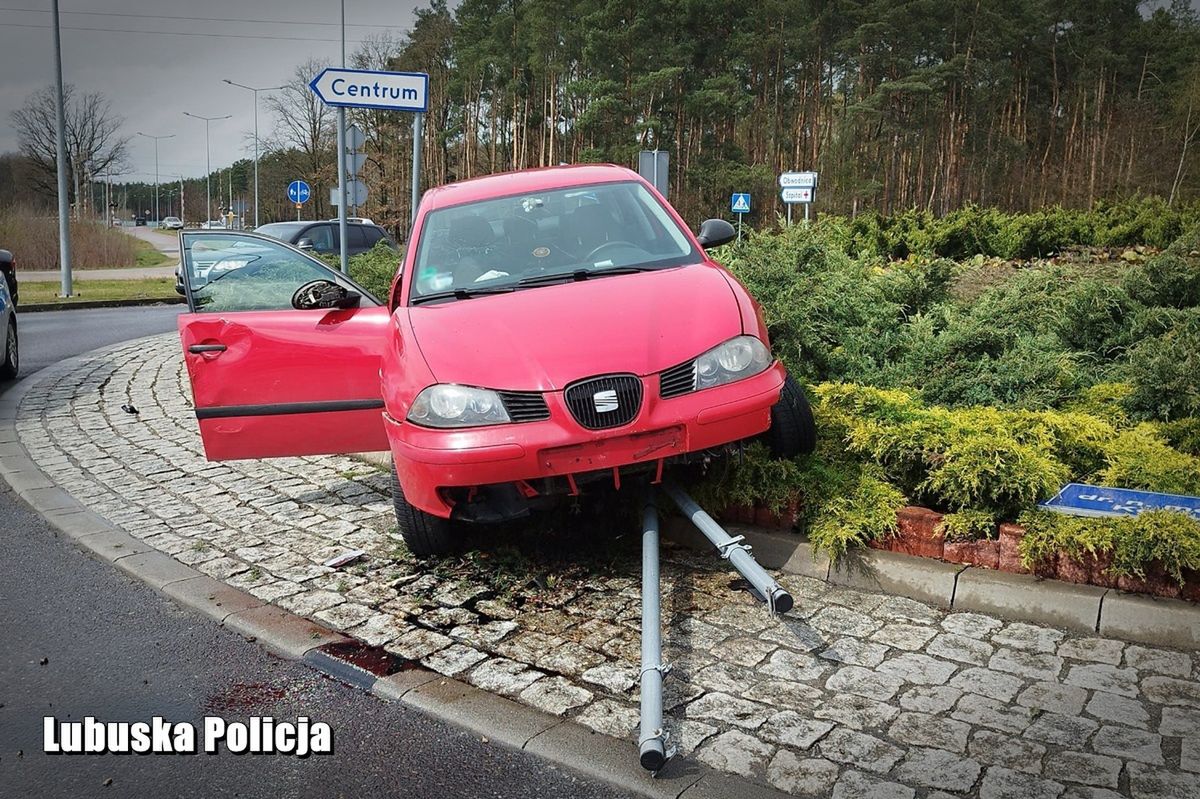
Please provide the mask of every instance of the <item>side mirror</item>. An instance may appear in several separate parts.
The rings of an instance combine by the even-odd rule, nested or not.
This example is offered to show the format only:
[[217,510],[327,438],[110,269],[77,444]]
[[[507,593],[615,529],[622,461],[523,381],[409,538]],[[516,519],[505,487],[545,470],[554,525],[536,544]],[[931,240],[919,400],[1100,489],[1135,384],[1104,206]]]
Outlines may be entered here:
[[358,307],[361,300],[361,295],[329,280],[315,280],[300,286],[292,296],[292,307],[299,310],[320,309],[344,309]]
[[736,231],[732,224],[722,219],[707,219],[702,223],[698,235],[698,242],[706,249],[726,244],[736,238]]
[[314,249],[314,246],[312,240],[308,238],[301,238],[296,245],[298,249],[303,250],[310,250]]

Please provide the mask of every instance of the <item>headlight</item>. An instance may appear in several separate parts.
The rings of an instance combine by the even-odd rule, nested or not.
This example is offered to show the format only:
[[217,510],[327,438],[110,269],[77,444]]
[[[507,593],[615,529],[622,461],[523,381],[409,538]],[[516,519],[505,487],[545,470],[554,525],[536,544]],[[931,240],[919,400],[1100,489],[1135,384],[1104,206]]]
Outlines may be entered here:
[[753,376],[765,370],[772,363],[772,358],[766,346],[756,336],[744,335],[729,340],[696,358],[696,390],[722,385]]
[[415,400],[407,416],[408,421],[427,427],[446,428],[469,427],[505,423],[511,421],[499,395],[491,390],[451,384],[439,384],[424,389]]

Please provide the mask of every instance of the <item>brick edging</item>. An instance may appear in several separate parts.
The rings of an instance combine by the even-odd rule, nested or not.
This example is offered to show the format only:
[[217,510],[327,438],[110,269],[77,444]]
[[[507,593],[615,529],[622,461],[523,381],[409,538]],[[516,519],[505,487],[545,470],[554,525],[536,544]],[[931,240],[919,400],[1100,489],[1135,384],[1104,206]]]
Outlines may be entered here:
[[128,345],[128,341],[68,359],[20,380],[0,396],[0,476],[27,505],[80,547],[153,588],[177,604],[197,612],[258,643],[279,657],[300,661],[343,682],[359,687],[386,701],[399,703],[508,747],[529,752],[555,764],[652,799],[706,799],[733,796],[748,799],[785,799],[786,793],[715,770],[684,756],[675,758],[655,777],[639,767],[635,743],[603,734],[582,725],[521,704],[419,666],[385,677],[347,680],[346,670],[353,666],[317,651],[328,644],[358,640],[268,603],[202,573],[143,543],[85,506],[51,480],[29,456],[14,426],[20,401],[37,384],[107,350]]
[[[771,532],[754,526],[727,523],[730,534],[743,535],[754,548],[755,557],[766,567],[855,588],[897,594],[954,610],[971,611],[1144,643],[1200,650],[1200,605],[1185,601],[1124,592],[1117,589],[1065,582],[1029,574],[1017,574],[888,551],[869,549],[854,550],[835,566],[823,555],[815,554],[807,539],[797,534]],[[665,533],[684,545],[707,549],[708,545],[683,519],[673,518],[665,527]]]

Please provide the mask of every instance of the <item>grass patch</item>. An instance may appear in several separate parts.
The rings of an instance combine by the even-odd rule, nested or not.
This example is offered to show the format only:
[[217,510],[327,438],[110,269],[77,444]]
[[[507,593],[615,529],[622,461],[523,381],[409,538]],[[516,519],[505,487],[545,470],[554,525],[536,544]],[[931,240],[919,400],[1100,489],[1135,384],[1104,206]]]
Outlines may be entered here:
[[146,241],[137,239],[136,264],[137,267],[155,267],[175,263],[173,258],[155,247],[150,243]]
[[65,299],[57,296],[61,287],[58,281],[22,282],[20,286],[22,304],[58,303],[66,305],[78,302],[142,299],[176,299],[180,296],[174,291],[174,279],[165,277],[130,280],[81,280],[74,283],[75,296]]

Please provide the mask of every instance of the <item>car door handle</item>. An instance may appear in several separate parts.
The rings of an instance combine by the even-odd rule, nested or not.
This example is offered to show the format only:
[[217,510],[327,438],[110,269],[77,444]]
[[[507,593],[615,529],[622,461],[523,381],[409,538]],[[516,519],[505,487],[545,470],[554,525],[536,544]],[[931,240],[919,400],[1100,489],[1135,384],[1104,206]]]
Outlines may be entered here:
[[227,350],[226,345],[220,344],[194,344],[189,346],[188,351],[193,354],[214,353],[223,352]]

